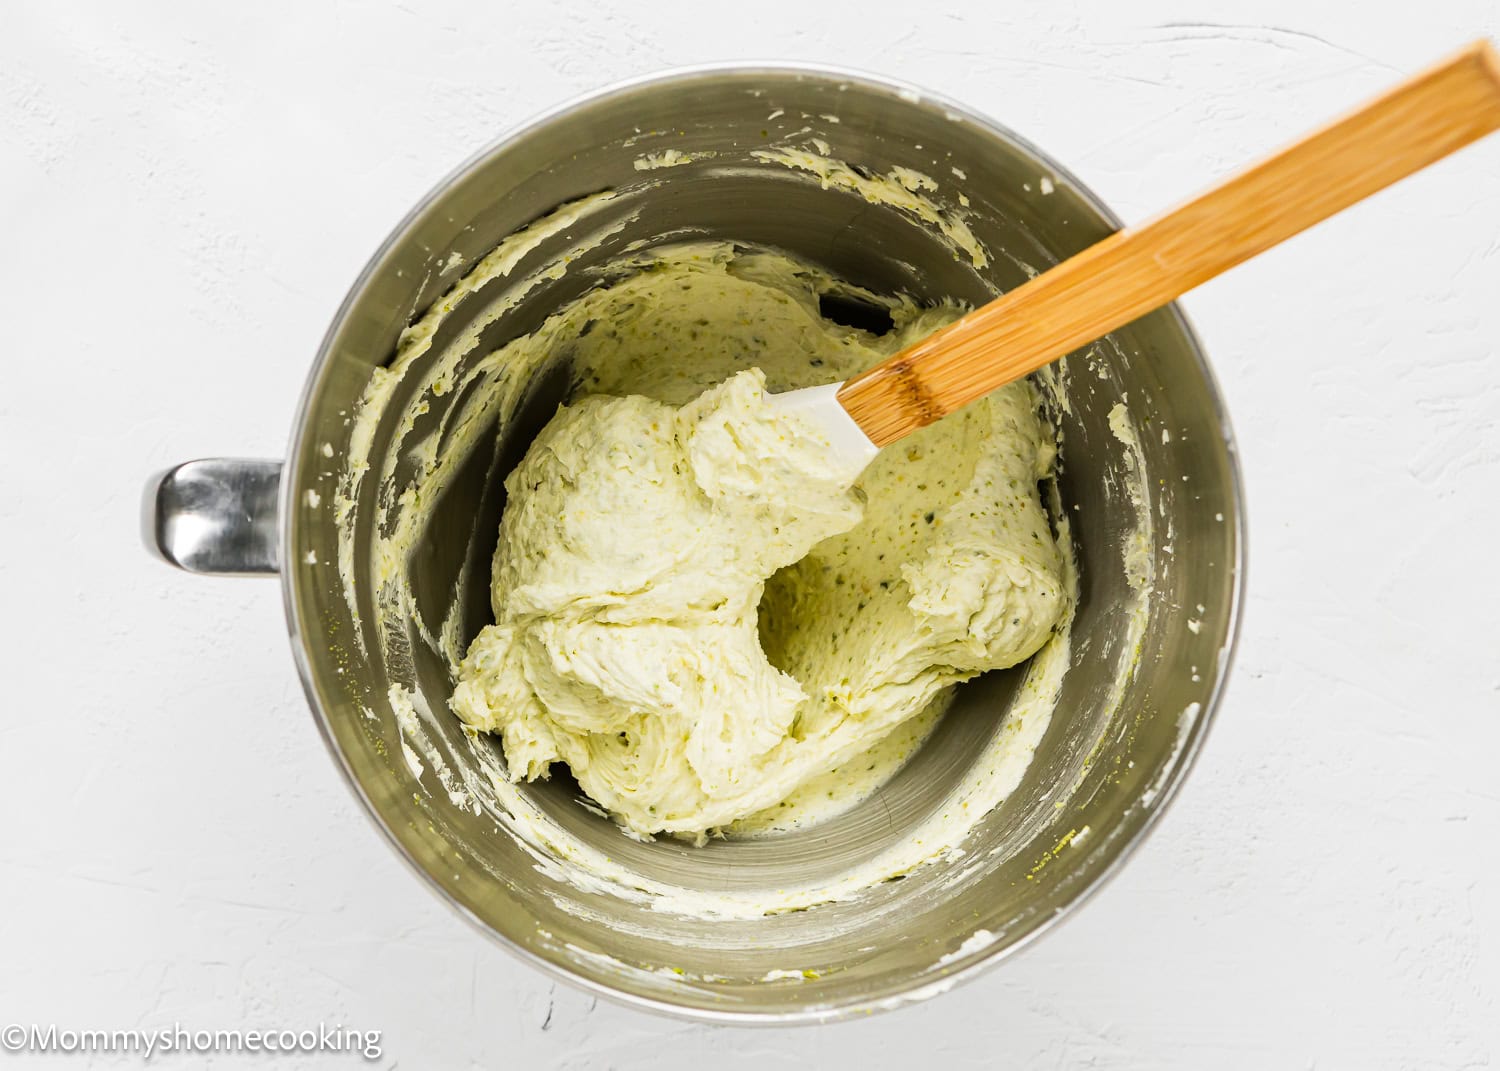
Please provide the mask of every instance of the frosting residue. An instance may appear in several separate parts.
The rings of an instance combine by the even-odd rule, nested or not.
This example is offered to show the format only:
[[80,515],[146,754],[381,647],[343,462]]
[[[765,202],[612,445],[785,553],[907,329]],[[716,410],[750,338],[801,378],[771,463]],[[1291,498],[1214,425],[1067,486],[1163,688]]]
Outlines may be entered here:
[[[439,654],[457,678],[469,644],[458,608],[458,593],[488,579],[460,573],[448,611],[426,622],[411,593],[411,560],[428,533],[432,508],[491,429],[508,425],[537,375],[559,359],[570,362],[574,396],[637,396],[677,408],[738,370],[758,366],[773,391],[842,378],[884,355],[880,347],[928,333],[957,316],[958,308],[923,309],[905,297],[868,294],[777,253],[713,241],[633,250],[601,269],[580,269],[575,263],[629,225],[629,198],[616,190],[569,202],[505,240],[404,332],[393,362],[376,371],[351,416],[350,435],[333,505],[339,524],[338,568],[361,652],[381,661],[391,681],[388,703],[400,723],[403,754],[394,761],[457,807],[493,819],[497,836],[511,836],[558,886],[601,892],[678,914],[745,918],[857,897],[873,885],[939,858],[958,859],[969,831],[1017,786],[1047,726],[1068,666],[1075,581],[1067,521],[1053,488],[1047,510],[1057,542],[1055,584],[1062,610],[1054,632],[1026,664],[1003,721],[941,804],[867,859],[842,872],[777,889],[692,890],[637,869],[586,841],[550,815],[478,727],[457,723],[441,696],[417,686],[410,653],[418,643]],[[764,836],[821,820],[877,790],[921,744],[953,695],[946,683],[929,692],[917,709],[845,763],[802,782],[773,805],[727,826],[729,836]],[[962,531],[961,502],[999,420],[1037,419],[1034,391],[1022,384],[1005,404],[980,406],[929,431],[963,440],[963,461],[955,466],[914,438],[884,454],[865,479],[923,480],[923,472],[945,479],[943,506],[916,514],[919,530]],[[940,233],[955,252],[981,267],[989,258],[960,215],[930,200],[927,176],[866,176],[822,155],[777,147],[759,157],[901,211]],[[571,272],[589,273],[596,288],[525,337],[497,347],[483,344],[484,333],[533,294]],[[712,288],[759,293],[758,313],[796,344],[774,347],[755,342],[758,323],[705,319],[697,311]],[[894,326],[886,339],[820,322],[819,300],[827,295],[850,296],[887,310]],[[630,332],[642,322],[631,303],[649,283],[673,277],[690,285],[675,298],[663,287],[652,328],[679,332],[675,346],[643,351]],[[772,573],[755,624],[796,589],[792,567]],[[881,502],[918,503],[921,495],[868,496],[862,526]],[[796,679],[785,650],[764,646],[772,666]],[[890,576],[862,576],[884,598],[902,584]],[[1052,463],[1043,435],[1030,481]],[[712,354],[718,360],[660,360],[668,352]],[[585,306],[595,311],[593,327],[575,318]],[[1048,397],[1065,406],[1064,391],[1054,386]],[[852,594],[848,578],[829,597]],[[373,515],[362,537],[356,515]]]

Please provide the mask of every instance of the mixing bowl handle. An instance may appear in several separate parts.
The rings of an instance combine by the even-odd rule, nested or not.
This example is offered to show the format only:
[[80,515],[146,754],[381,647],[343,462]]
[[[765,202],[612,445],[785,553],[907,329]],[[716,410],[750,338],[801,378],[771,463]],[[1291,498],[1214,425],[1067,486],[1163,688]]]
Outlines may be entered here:
[[170,564],[190,572],[211,575],[274,575],[279,569],[278,499],[282,465],[281,461],[222,458],[188,461],[153,477],[146,486],[143,515],[144,538],[149,549]]

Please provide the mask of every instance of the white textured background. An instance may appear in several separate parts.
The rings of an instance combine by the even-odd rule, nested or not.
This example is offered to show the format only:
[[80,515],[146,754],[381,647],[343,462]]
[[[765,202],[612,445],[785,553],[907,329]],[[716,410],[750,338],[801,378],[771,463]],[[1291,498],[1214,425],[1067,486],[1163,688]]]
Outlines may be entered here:
[[[1237,673],[1202,760],[1168,819],[1123,875],[1075,919],[1012,963],[927,1005],[843,1026],[754,1032],[691,1026],[623,1010],[555,985],[480,938],[419,886],[367,825],[319,742],[287,652],[276,584],[192,579],[148,559],[136,538],[138,487],[153,468],[204,454],[280,455],[309,359],[346,287],[396,219],[458,160],[540,108],[622,77],[694,61],[757,57],[833,62],[897,76],[957,97],[1039,142],[1130,220],[1157,209],[1478,34],[1500,35],[1495,0],[1314,0],[862,3],[841,16],[812,3],[622,3],[594,8],[452,0],[439,3],[6,4],[0,34],[0,447],[0,576],[5,684],[0,733],[0,1022],[247,1028],[333,1022],[382,1031],[389,1067],[674,1068],[986,1064],[1010,1068],[1485,1068],[1500,1060],[1500,353],[1500,137],[1472,148],[1187,299],[1221,378],[1241,442],[1251,507],[1250,596]],[[359,1066],[354,1056],[321,1055],[298,1067]]]

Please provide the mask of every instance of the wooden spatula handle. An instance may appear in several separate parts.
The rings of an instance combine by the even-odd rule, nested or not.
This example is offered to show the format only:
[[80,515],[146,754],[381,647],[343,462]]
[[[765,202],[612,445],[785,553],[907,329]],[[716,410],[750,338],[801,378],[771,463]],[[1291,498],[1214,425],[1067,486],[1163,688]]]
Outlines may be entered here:
[[839,402],[877,445],[885,445],[1171,301],[1188,290],[1500,127],[1500,55],[1483,39],[1444,62],[1179,207],[1147,223],[1120,231],[850,381],[838,392]]

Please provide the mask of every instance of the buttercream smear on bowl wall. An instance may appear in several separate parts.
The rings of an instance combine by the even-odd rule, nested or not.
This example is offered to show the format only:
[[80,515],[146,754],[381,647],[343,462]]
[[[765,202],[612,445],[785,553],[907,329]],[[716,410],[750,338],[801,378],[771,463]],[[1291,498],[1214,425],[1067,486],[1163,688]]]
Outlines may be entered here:
[[[714,526],[684,478],[741,493],[736,451],[756,432],[760,393],[847,378],[1111,232],[1115,221],[1066,172],[1014,136],[951,103],[864,77],[766,67],[678,73],[604,92],[543,119],[467,164],[401,226],[350,295],[311,378],[282,485],[284,585],[308,693],[336,755],[380,826],[448,900],[539,964],[614,997],[702,1018],[822,1019],[929,995],[1035,934],[1079,900],[1143,832],[1182,774],[1213,708],[1231,639],[1239,584],[1238,484],[1221,413],[1195,341],[1174,309],[1151,314],[1049,370],[889,448],[865,475],[827,482],[790,444],[783,463],[803,484],[733,523],[768,526],[754,545],[700,564],[708,590],[632,584],[633,598],[611,594],[613,570],[668,576],[654,557],[678,525]],[[604,425],[642,444],[620,456],[641,505],[588,503],[562,492],[585,474],[578,454]],[[565,399],[569,409],[545,432],[534,421]],[[730,708],[714,699],[714,686],[744,696]]]
[[[858,472],[830,473],[810,437],[757,442],[782,429],[756,426],[768,373],[783,390],[853,375],[957,317],[962,309],[867,293],[782,254],[723,242],[668,245],[606,262],[599,285],[528,333],[485,355],[466,330],[446,352],[431,353],[444,321],[524,245],[609,198],[567,204],[499,247],[403,335],[394,365],[374,379],[355,415],[352,442],[373,441],[373,426],[390,418],[391,387],[432,359],[397,421],[395,441],[418,441],[419,465],[405,487],[388,466],[374,551],[380,582],[375,610],[389,665],[414,638],[445,659],[457,686],[449,704],[468,726],[500,736],[504,763],[477,737],[475,776],[456,775],[428,734],[433,704],[401,682],[390,686],[408,768],[424,772],[424,756],[450,796],[544,846],[568,882],[650,899],[656,911],[751,919],[848,898],[946,853],[959,858],[967,832],[1016,785],[1050,719],[1067,659],[1075,577],[1065,512],[1053,509],[1064,550],[1059,550],[1040,498],[1057,450],[1032,385],[1022,382],[889,451],[851,493]],[[772,833],[825,819],[871,796],[916,749],[964,679],[1023,662],[1047,645],[985,756],[928,819],[859,866],[806,885],[706,893],[626,868],[537,812],[520,780],[544,777],[561,761],[630,836]],[[533,379],[558,360],[585,395],[550,423],[505,481],[507,505],[491,579],[496,621],[463,650],[461,623],[467,577],[433,630],[412,595],[408,562],[432,532],[432,511],[475,444],[445,427],[417,433],[437,394],[468,396],[454,423],[478,431],[511,425]],[[861,193],[926,221],[941,214],[919,191],[934,181],[906,168],[889,178],[861,178]],[[353,519],[369,461],[351,453],[332,505],[342,520],[340,562],[357,562]],[[841,294],[887,311],[892,327],[879,335],[822,318],[823,300]],[[779,480],[760,470],[748,492],[722,494],[737,469],[785,456]],[[1152,526],[1133,467],[1125,483],[1140,530]],[[523,294],[564,266],[544,262],[515,287]],[[951,253],[982,264],[986,255],[970,238]],[[342,578],[357,614],[358,565]],[[1133,575],[1136,602],[1144,604],[1148,574]],[[511,306],[503,297],[483,317]]]

